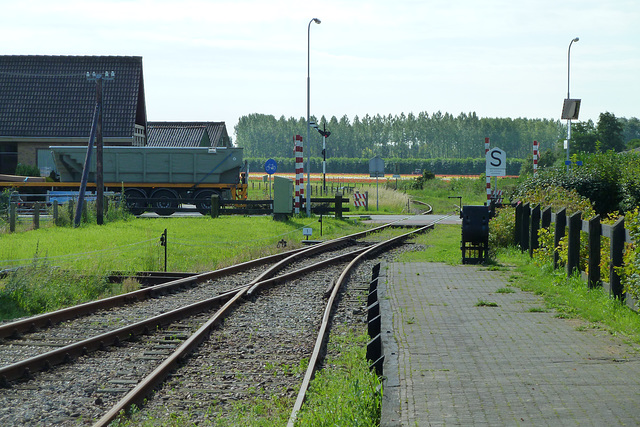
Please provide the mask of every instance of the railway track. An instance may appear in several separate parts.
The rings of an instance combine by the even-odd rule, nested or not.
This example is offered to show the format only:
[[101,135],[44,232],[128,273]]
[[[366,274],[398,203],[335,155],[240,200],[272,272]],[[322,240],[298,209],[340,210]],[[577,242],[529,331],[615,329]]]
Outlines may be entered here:
[[[159,413],[189,410],[199,421],[227,415],[234,402],[263,394],[291,399],[299,391],[292,419],[304,400],[306,386],[318,362],[319,349],[326,334],[328,315],[338,292],[349,274],[346,267],[352,268],[372,250],[382,251],[385,246],[355,243],[367,234],[360,234],[227,269],[144,289],[126,299],[88,304],[75,313],[71,310],[0,326],[0,335],[3,339],[0,349],[0,379],[5,387],[0,392],[0,422],[6,425],[75,424],[107,425],[122,411],[141,404],[156,390],[144,411]],[[306,359],[310,360],[308,370],[303,374],[299,368]],[[219,403],[211,413],[211,401]],[[331,302],[327,305],[324,299],[328,294]]]

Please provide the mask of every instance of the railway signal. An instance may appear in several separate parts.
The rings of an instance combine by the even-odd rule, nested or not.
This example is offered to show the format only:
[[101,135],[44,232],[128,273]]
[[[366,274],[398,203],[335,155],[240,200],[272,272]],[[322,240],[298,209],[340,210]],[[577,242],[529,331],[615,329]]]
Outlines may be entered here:
[[323,188],[326,192],[326,140],[332,133],[326,130],[326,123],[323,123],[323,127],[322,131],[314,122],[311,122],[311,127],[315,128],[322,136],[323,138],[322,154],[323,158]]

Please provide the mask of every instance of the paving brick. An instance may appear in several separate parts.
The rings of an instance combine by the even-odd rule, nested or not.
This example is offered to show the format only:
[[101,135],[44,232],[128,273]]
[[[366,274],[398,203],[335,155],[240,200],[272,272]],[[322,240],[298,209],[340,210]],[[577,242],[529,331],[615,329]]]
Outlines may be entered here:
[[[490,271],[480,266],[452,266],[435,263],[394,263],[388,265],[381,281],[382,309],[392,312],[383,323],[383,330],[389,330],[385,338],[385,397],[382,426],[423,426],[452,425],[473,426],[514,425],[557,426],[572,425],[603,426],[640,424],[640,355],[637,349],[603,330],[591,328],[580,321],[556,318],[553,312],[531,312],[531,307],[545,307],[542,298],[514,287],[514,293],[496,293],[497,289],[509,286],[509,271]],[[476,306],[479,300],[496,303],[498,307]]]

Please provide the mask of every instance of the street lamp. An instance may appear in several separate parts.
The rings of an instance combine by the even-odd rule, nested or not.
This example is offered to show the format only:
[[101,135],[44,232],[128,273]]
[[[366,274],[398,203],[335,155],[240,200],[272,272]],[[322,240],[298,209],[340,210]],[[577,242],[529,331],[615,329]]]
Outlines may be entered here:
[[319,25],[321,22],[318,18],[314,18],[309,21],[308,28],[308,64],[307,87],[307,156],[307,171],[306,206],[306,211],[308,218],[311,214],[310,195],[310,152],[311,143],[310,142],[310,72],[310,28],[312,21]]
[[[579,37],[575,37],[570,43],[568,48],[567,69],[567,99],[569,103],[571,98],[569,93],[570,85],[570,53],[572,44],[579,41]],[[567,120],[568,126],[566,154],[567,158],[566,159],[567,172],[570,170],[570,157],[569,150],[571,135],[571,120],[569,117]]]

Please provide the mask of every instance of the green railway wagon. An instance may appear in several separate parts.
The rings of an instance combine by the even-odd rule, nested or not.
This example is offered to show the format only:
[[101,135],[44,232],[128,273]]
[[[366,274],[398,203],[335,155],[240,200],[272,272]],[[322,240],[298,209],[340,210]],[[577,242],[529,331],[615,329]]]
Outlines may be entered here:
[[[242,182],[240,174],[243,163],[243,148],[170,147],[127,147],[105,146],[103,150],[103,179],[106,188],[118,191],[123,187],[130,210],[136,215],[148,210],[152,210],[162,215],[171,215],[180,203],[193,203],[203,213],[209,211],[212,194],[217,194],[223,199],[246,198],[246,183]],[[77,183],[81,181],[87,147],[77,146],[51,146],[51,150],[61,183]],[[89,171],[89,182],[95,182],[96,160],[93,154]]]

